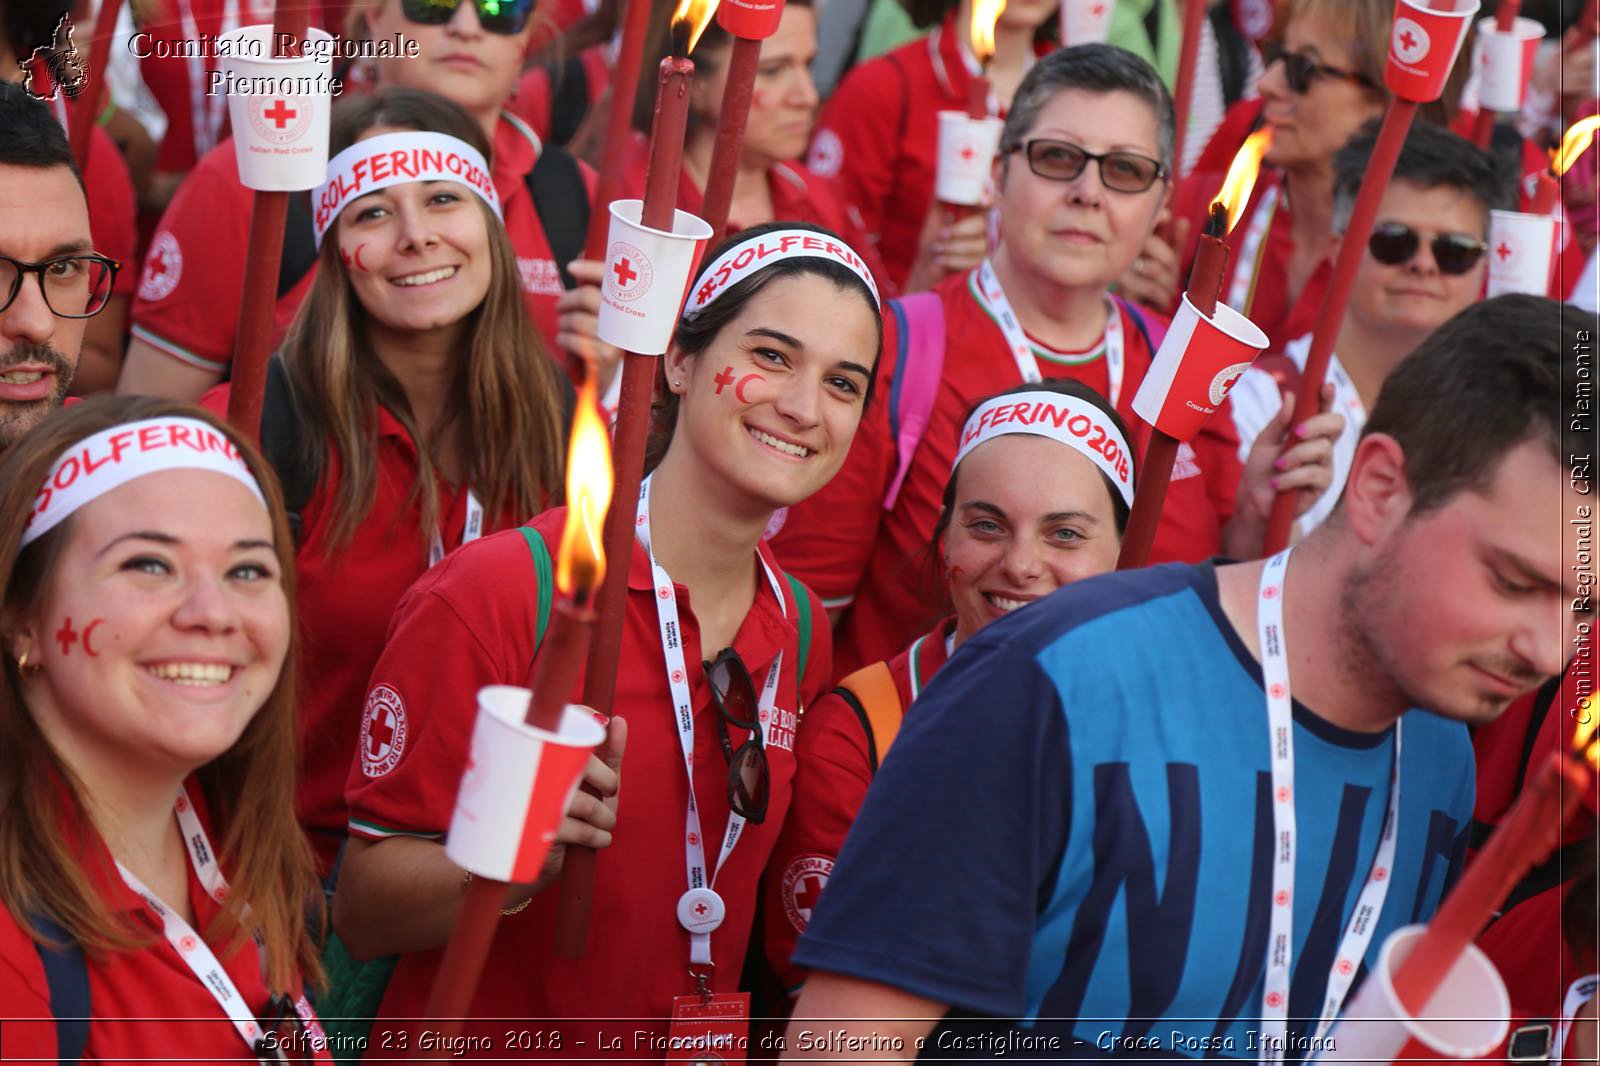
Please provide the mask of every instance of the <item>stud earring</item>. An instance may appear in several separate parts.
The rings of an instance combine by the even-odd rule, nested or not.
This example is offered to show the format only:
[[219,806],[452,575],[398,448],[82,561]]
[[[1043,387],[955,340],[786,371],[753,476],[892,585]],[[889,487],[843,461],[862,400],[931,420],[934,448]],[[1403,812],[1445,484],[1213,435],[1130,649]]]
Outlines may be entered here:
[[26,649],[17,659],[17,667],[19,674],[24,674],[42,669],[42,664],[37,663],[29,664],[29,653]]

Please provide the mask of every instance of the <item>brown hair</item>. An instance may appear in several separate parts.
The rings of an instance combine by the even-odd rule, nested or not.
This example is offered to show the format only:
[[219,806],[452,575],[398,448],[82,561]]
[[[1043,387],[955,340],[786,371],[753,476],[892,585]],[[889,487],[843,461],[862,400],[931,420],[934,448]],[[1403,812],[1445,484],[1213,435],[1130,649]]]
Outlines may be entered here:
[[[261,935],[268,986],[275,991],[298,995],[301,982],[321,982],[318,949],[308,929],[308,918],[320,924],[322,901],[311,850],[294,813],[298,647],[291,623],[289,651],[276,683],[233,747],[194,772],[221,838],[218,861],[228,876],[230,894],[221,912],[202,933],[209,944],[238,947],[250,933]],[[84,802],[82,784],[47,741],[24,700],[19,667],[8,652],[0,692],[0,819],[0,899],[17,923],[36,940],[45,941],[34,920],[43,915],[55,920],[79,946],[96,956],[137,948],[149,938],[145,930],[117,918],[95,887],[110,870],[88,868],[74,843],[95,836]],[[23,549],[19,546],[36,494],[56,460],[73,444],[115,425],[158,417],[179,416],[206,421],[227,435],[254,474],[267,501],[280,580],[293,622],[295,572],[291,539],[277,482],[255,447],[212,415],[190,405],[155,397],[101,396],[60,411],[19,441],[0,463],[0,571],[6,575],[2,601],[7,630],[18,618],[39,610],[75,522],[70,517]]]
[[[468,482],[481,500],[491,525],[508,507],[522,517],[540,512],[561,492],[564,445],[558,371],[525,310],[515,253],[501,221],[474,195],[488,225],[492,277],[483,303],[470,315],[466,345],[435,439],[451,433]],[[374,507],[377,489],[377,407],[384,407],[402,424],[416,446],[419,461],[412,499],[421,503],[423,531],[436,528],[438,504],[432,441],[422,440],[403,387],[372,350],[367,334],[368,314],[354,294],[332,230],[321,247],[316,278],[287,335],[281,352],[297,413],[305,430],[300,442],[310,469],[324,469],[330,443],[340,462],[342,482],[335,500],[327,547],[344,547]],[[460,107],[432,93],[393,86],[344,102],[334,113],[329,154],[336,154],[376,125],[433,131],[465,140],[489,158],[490,148],[480,127]]]

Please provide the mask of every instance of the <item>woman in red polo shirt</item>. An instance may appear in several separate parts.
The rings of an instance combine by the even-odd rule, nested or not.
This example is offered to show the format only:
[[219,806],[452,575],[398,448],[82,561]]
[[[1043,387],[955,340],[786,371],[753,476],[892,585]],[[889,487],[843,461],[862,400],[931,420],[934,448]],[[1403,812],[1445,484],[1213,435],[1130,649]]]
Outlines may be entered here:
[[289,534],[281,499],[263,460],[241,436],[201,411],[162,399],[106,397],[68,408],[15,445],[0,468],[0,572],[4,574],[5,685],[0,686],[0,901],[0,993],[5,1021],[6,1056],[53,1061],[253,1060],[275,1046],[309,1059],[321,1032],[302,992],[321,972],[306,916],[318,899],[310,851],[293,815],[294,734],[293,577]]
[[[302,780],[296,800],[326,873],[345,835],[344,782],[357,744],[362,701],[395,605],[412,582],[445,553],[487,531],[507,528],[547,507],[558,490],[563,463],[562,378],[543,348],[518,293],[517,266],[486,171],[486,137],[462,110],[435,94],[395,88],[351,101],[337,113],[331,133],[329,182],[312,194],[321,246],[316,280],[269,374],[262,438],[299,518],[296,564],[302,596],[307,688],[301,707]],[[224,385],[206,397],[208,405],[225,410],[229,389]],[[437,165],[413,176],[393,161]]]
[[[794,731],[801,709],[826,690],[832,647],[820,606],[807,589],[784,576],[761,538],[774,510],[815,492],[839,467],[861,416],[881,336],[877,293],[861,258],[826,230],[780,222],[739,234],[708,257],[664,364],[666,405],[639,504],[638,535],[630,558],[608,560],[630,571],[614,710],[628,722],[612,719],[607,766],[592,758],[587,779],[598,792],[615,795],[622,770],[620,804],[577,793],[556,840],[599,847],[589,948],[583,959],[558,958],[552,951],[557,892],[541,891],[561,866],[558,846],[540,884],[513,888],[469,1016],[598,1020],[542,1024],[543,1043],[519,1055],[659,1057],[675,1006],[701,1005],[700,987],[731,1008],[754,919],[758,880],[791,802]],[[525,536],[510,532],[485,538],[446,559],[406,594],[371,680],[368,735],[384,737],[382,758],[362,756],[350,774],[351,841],[335,901],[335,928],[357,955],[401,954],[374,1029],[416,1042],[401,1020],[421,1015],[466,883],[441,846],[469,750],[476,691],[488,683],[526,684],[537,656],[537,569]],[[548,546],[558,543],[566,513],[557,508],[532,523]],[[503,1039],[505,1026],[467,1024],[466,1034]]]

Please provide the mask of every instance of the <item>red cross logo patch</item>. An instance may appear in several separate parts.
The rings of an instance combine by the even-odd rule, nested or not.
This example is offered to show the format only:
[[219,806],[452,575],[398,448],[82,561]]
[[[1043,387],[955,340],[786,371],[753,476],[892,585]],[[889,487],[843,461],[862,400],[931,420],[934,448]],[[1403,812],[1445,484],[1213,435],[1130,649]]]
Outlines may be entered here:
[[784,872],[781,885],[781,894],[786,917],[797,932],[805,932],[817,902],[830,877],[834,864],[832,859],[821,855],[804,855],[792,861]]
[[178,285],[182,273],[183,257],[177,241],[171,233],[163,230],[155,235],[147,254],[138,292],[140,298],[147,301],[158,301],[171,294]]
[[363,715],[359,746],[363,772],[368,778],[378,778],[390,772],[403,756],[408,732],[408,727],[403,699],[394,688],[386,684],[378,684],[370,691]]

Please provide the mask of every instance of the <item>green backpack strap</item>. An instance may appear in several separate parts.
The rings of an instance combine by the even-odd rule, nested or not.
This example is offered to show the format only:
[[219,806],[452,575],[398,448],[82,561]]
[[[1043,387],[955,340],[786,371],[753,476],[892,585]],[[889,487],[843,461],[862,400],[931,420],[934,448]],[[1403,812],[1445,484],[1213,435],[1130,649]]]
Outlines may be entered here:
[[796,602],[799,640],[797,662],[797,684],[804,679],[807,669],[812,630],[812,612],[809,592],[803,583],[791,574],[785,574]]
[[518,529],[526,541],[534,562],[537,579],[537,604],[535,650],[542,642],[550,617],[553,600],[554,579],[552,559],[543,537],[537,530],[524,526]]

